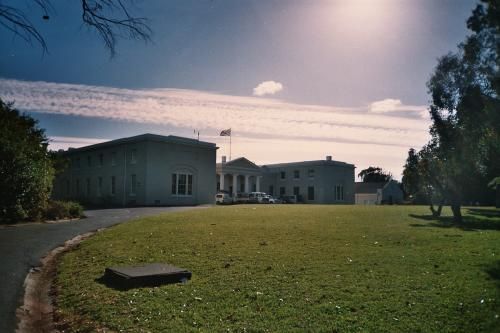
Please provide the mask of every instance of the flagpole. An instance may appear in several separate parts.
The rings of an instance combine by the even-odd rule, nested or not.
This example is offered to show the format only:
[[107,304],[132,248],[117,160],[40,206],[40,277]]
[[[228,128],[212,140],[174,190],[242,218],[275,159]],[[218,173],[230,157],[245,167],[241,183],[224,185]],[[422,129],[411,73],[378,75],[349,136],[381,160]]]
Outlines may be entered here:
[[230,133],[230,154],[229,158],[230,156],[229,160],[231,161],[231,141],[232,133]]

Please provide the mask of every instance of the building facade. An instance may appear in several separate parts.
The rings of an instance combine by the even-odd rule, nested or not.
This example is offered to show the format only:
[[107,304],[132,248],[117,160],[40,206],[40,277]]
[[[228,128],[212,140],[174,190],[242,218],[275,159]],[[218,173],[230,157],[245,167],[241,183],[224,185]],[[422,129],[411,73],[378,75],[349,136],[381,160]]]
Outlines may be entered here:
[[298,202],[324,204],[354,204],[354,196],[355,168],[353,164],[331,160],[331,156],[327,156],[325,160],[319,160],[276,164],[262,165],[263,174],[261,187],[262,191],[277,197],[296,195]]
[[69,149],[61,154],[69,160],[68,168],[55,178],[53,195],[55,199],[75,200],[92,205],[124,206],[145,205],[185,205],[210,204],[214,202],[216,185],[215,181],[216,151],[216,144],[181,137],[146,134],[111,141],[75,149]]
[[229,193],[234,197],[241,193],[258,192],[264,192],[275,197],[281,197],[295,195],[299,202],[323,204],[354,204],[354,176],[355,165],[332,160],[328,155],[325,160],[308,161],[258,166],[244,157],[226,162],[224,156],[221,164],[217,164],[217,190]]

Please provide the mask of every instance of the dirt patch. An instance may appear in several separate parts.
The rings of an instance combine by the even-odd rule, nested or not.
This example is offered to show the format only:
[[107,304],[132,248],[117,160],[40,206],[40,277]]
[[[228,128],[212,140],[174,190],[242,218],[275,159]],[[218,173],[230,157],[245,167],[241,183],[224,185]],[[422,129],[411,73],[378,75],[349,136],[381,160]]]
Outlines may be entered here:
[[97,232],[90,232],[74,237],[73,239],[66,241],[64,245],[56,248],[41,260],[41,266],[32,268],[28,274],[24,282],[25,290],[23,301],[23,305],[16,310],[16,314],[18,321],[17,333],[35,333],[57,332],[54,323],[54,310],[51,289],[56,274],[58,260],[63,253],[72,249],[78,245],[81,241],[96,233]]

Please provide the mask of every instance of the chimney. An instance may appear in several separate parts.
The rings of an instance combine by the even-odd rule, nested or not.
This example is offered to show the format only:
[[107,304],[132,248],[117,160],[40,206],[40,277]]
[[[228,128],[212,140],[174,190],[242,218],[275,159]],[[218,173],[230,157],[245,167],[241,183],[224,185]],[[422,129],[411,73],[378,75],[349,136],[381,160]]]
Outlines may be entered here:
[[222,164],[225,164],[226,162],[226,156],[222,156]]
[[332,156],[331,155],[327,155],[326,157],[326,161],[332,161]]

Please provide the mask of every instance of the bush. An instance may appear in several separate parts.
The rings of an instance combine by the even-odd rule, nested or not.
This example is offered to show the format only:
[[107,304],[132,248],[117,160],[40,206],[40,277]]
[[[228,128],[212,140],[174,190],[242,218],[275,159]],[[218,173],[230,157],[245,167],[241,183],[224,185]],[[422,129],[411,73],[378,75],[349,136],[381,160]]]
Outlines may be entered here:
[[79,203],[70,201],[64,202],[66,201],[49,201],[47,208],[45,212],[45,218],[49,220],[55,220],[67,218],[77,218],[83,216],[83,207]]

